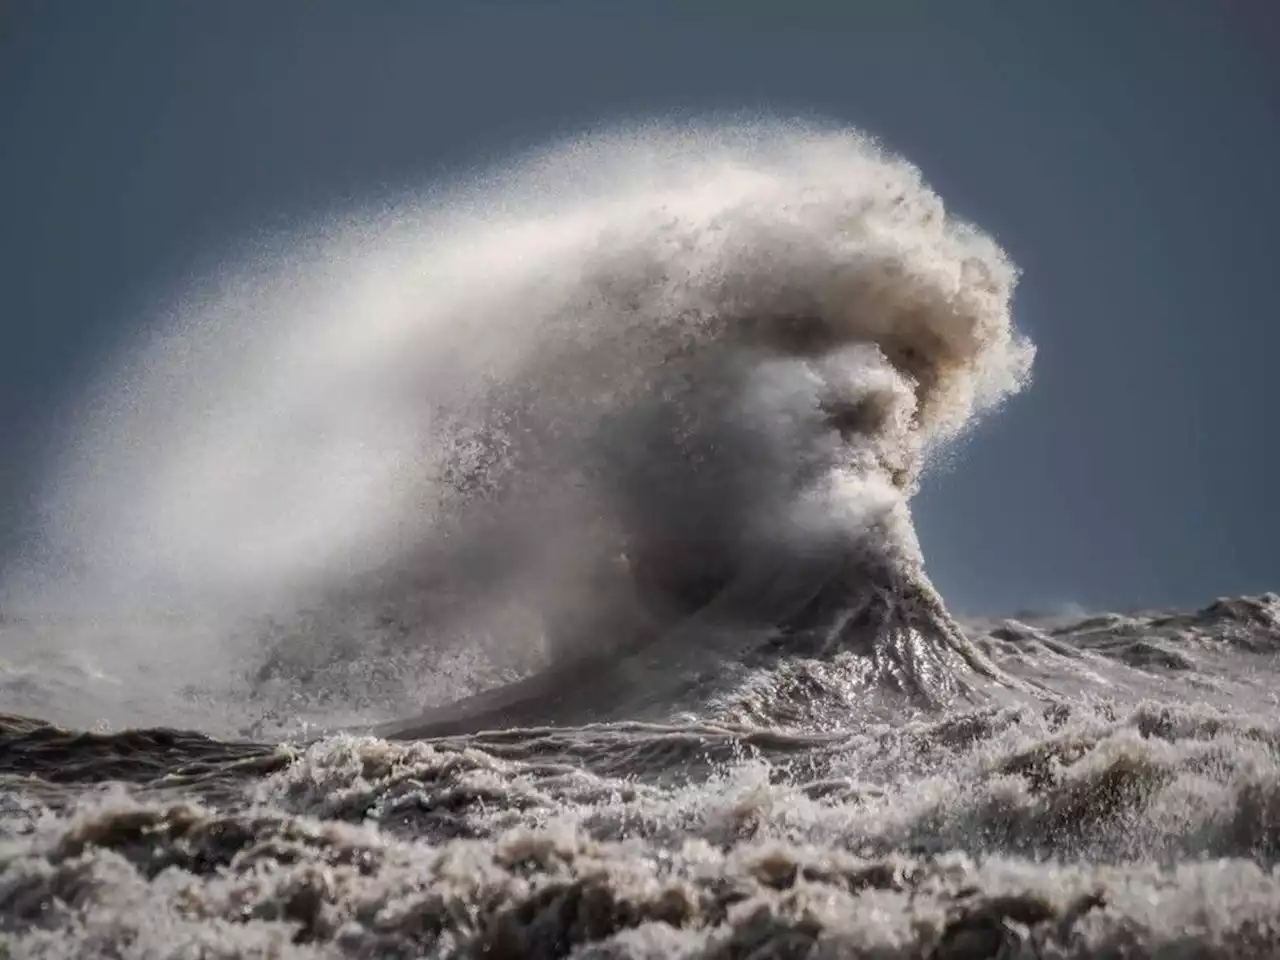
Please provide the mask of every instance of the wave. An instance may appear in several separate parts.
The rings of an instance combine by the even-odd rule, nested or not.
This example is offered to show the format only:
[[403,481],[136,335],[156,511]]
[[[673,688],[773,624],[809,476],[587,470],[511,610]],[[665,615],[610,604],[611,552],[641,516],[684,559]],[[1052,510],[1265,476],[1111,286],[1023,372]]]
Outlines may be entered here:
[[[896,690],[927,701],[945,699],[994,668],[967,642],[926,577],[908,503],[930,460],[1027,383],[1034,349],[1012,324],[1016,268],[990,236],[949,214],[917,170],[855,131],[763,119],[729,124],[648,125],[578,137],[475,179],[269,244],[175,304],[150,341],[128,351],[84,401],[84,413],[51,476],[41,557],[9,572],[10,605],[177,610],[226,622],[225,642],[174,668],[205,673],[221,658],[268,678],[339,644],[348,660],[374,656],[392,639],[403,649],[472,649],[507,673],[551,672],[472,705],[471,724],[600,719],[697,704],[742,717],[813,717],[806,703]],[[148,645],[119,655],[154,659]],[[278,628],[264,646],[264,621]]]

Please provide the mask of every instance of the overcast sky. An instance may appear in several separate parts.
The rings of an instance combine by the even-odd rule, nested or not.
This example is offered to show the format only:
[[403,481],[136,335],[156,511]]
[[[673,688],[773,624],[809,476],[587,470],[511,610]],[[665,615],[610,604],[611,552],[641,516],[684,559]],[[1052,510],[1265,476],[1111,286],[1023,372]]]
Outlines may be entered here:
[[953,208],[993,232],[1024,270],[1016,314],[1040,347],[1034,387],[981,429],[951,471],[929,482],[917,509],[932,576],[959,610],[993,612],[1067,602],[1109,607],[1200,603],[1218,594],[1280,589],[1276,358],[1280,353],[1280,4],[1270,0],[823,2],[510,2],[258,0],[0,1],[0,530],[7,545],[20,543],[38,480],[35,453],[54,416],[112,347],[149,319],[154,301],[253,234],[448,174],[602,120],[743,106],[833,118],[868,130],[917,163]]

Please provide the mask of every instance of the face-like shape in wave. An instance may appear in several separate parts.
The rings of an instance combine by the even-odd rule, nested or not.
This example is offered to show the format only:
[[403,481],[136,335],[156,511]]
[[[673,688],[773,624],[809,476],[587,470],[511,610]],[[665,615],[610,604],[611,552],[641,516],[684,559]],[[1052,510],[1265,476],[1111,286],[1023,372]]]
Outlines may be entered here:
[[[719,614],[782,615],[812,592],[803,580],[812,572],[894,570],[900,583],[925,584],[906,505],[928,454],[1024,383],[1033,351],[1011,326],[1014,269],[992,240],[950,217],[915,169],[848,131],[766,122],[731,126],[650,127],[574,140],[475,185],[332,229],[312,242],[289,242],[177,304],[171,325],[104,379],[49,486],[47,542],[86,571],[84,591],[134,610],[158,603],[247,618],[372,607],[425,643],[471,643],[478,632],[513,646],[530,644],[530,622],[491,628],[499,609],[525,607],[558,651],[626,632],[572,626],[630,618],[658,628],[714,605]],[[74,592],[54,577],[58,603]]]

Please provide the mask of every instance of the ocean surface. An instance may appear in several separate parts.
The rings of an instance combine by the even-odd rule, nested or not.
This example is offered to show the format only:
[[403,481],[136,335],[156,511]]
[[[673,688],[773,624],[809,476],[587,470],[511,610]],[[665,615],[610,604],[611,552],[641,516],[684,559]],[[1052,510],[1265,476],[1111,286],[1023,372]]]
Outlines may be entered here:
[[246,245],[240,256],[171,298],[87,388],[50,456],[36,539],[5,563],[0,592],[0,957],[287,957],[1150,958],[1280,958],[1280,596],[1221,598],[1193,611],[1055,612],[957,619],[930,582],[909,509],[922,475],[943,460],[963,469],[963,440],[1032,382],[1035,347],[1015,326],[1016,263],[990,236],[951,215],[915,167],[852,130],[761,119],[638,126],[584,135],[465,179]]
[[[15,957],[453,957],[1274,957],[1280,954],[1280,735],[1275,692],[1280,674],[1280,597],[1217,601],[1193,613],[992,622],[967,633],[1004,671],[1059,691],[1021,703],[847,718],[803,727],[685,715],[557,727],[530,724],[421,740],[340,734],[312,740],[210,735],[171,727],[85,730],[12,714],[0,719],[0,954]],[[0,686],[5,707],[33,715],[84,714],[67,695],[127,684],[90,663],[6,662]],[[749,700],[831,682],[829,661],[800,661],[744,678]],[[566,680],[565,697],[577,697],[600,680],[593,671]],[[8,624],[5,651],[25,625]]]

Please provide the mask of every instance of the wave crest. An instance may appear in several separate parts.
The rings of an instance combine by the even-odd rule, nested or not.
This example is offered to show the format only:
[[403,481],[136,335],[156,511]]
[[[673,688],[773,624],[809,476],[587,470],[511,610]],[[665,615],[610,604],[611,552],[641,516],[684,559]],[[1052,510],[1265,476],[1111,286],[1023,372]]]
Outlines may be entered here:
[[650,126],[575,139],[468,185],[288,242],[177,306],[165,331],[110,373],[61,464],[46,512],[50,556],[73,557],[95,602],[156,603],[279,618],[319,608],[350,627],[356,610],[372,611],[420,644],[478,643],[510,661],[543,636],[555,660],[607,649],[666,651],[669,674],[678,648],[708,654],[719,667],[777,647],[779,637],[824,636],[822,656],[852,651],[914,690],[950,690],[950,677],[978,663],[925,577],[907,503],[931,454],[1027,383],[1034,349],[1011,322],[1016,269],[992,238],[950,216],[916,169],[851,131],[766,121],[733,125]]

